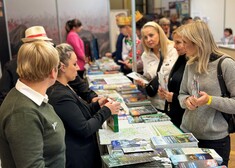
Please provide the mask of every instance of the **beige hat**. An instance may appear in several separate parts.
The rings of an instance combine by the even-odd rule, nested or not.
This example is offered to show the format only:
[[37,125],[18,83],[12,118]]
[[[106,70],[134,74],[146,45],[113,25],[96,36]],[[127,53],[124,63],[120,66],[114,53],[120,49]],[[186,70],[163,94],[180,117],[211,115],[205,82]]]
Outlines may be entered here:
[[117,25],[120,26],[132,25],[131,24],[131,22],[130,17],[124,16],[120,16],[122,17],[117,17],[116,22],[117,20]]
[[22,38],[22,40],[25,44],[25,42],[29,42],[39,40],[51,41],[53,39],[48,38],[46,34],[45,29],[41,26],[35,26],[28,28],[25,32],[25,38]]

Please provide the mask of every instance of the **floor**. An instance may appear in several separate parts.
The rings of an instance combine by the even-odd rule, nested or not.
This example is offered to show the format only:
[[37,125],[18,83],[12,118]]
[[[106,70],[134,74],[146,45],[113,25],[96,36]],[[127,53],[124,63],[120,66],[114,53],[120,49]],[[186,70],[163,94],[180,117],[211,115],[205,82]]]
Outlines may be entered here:
[[230,133],[231,139],[231,148],[230,157],[229,166],[227,167],[231,168],[235,168],[235,133],[231,134]]

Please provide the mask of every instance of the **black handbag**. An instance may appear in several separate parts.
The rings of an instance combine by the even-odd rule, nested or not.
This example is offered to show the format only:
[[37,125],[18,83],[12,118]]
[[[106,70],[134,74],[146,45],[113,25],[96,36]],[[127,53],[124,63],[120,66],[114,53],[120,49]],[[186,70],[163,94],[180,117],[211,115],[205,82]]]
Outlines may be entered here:
[[163,62],[163,58],[161,52],[160,53],[160,60],[157,70],[156,75],[149,83],[146,87],[145,89],[148,96],[153,97],[157,94],[159,85],[158,76],[158,72],[159,72]]
[[[230,94],[227,89],[225,82],[223,78],[221,66],[222,61],[226,58],[231,58],[229,57],[224,57],[220,59],[217,67],[217,75],[221,91],[221,96],[224,97],[230,97]],[[226,121],[227,121],[228,125],[228,132],[230,133],[234,133],[235,131],[235,114],[229,114],[221,112]]]

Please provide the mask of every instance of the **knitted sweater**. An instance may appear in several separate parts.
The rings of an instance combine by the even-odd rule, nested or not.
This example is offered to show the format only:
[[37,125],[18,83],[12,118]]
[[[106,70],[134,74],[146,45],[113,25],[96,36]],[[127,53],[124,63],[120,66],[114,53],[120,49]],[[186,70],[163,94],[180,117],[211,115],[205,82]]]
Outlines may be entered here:
[[[184,115],[182,120],[181,129],[186,132],[192,132],[196,138],[206,140],[211,140],[222,139],[228,135],[228,125],[226,121],[222,115],[220,111],[227,113],[235,113],[235,99],[234,101],[235,93],[235,62],[230,59],[226,59],[222,62],[221,66],[225,83],[229,92],[231,93],[231,98],[225,98],[221,97],[221,91],[217,77],[217,66],[220,58],[216,60],[209,62],[208,73],[199,74],[195,72],[196,63],[186,66],[181,85],[180,92],[178,98],[182,108],[186,108]],[[199,90],[203,91],[212,96],[212,103],[209,105],[204,105],[199,107],[192,111],[188,110],[185,105],[184,101],[188,96],[192,95],[192,88],[191,88],[194,74],[198,76],[199,84]]]
[[40,107],[27,97],[14,88],[8,93],[8,94],[0,108],[0,155],[2,163],[2,168],[32,168],[37,167],[60,168],[65,168],[65,152],[64,135],[65,133],[62,121],[59,118],[54,111],[51,105],[47,103],[43,103]]

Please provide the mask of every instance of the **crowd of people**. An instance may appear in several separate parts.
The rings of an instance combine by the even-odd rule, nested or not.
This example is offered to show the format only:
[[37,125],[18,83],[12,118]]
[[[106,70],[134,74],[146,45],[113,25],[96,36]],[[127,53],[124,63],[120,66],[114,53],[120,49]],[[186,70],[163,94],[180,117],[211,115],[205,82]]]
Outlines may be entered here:
[[[77,18],[66,22],[66,42],[55,46],[47,36],[45,29],[41,26],[23,27],[23,31],[18,33],[21,37],[15,49],[15,57],[5,67],[0,83],[0,97],[1,101],[0,114],[0,156],[3,168],[8,167],[41,167],[60,168],[65,167],[70,168],[101,168],[102,164],[96,134],[98,130],[111,115],[119,112],[120,102],[110,101],[103,97],[99,97],[94,91],[90,90],[86,82],[83,78],[85,70],[84,66],[87,61],[84,49],[84,43],[78,34],[82,28],[82,23]],[[137,11],[135,16],[117,15],[116,20],[120,33],[117,39],[116,49],[115,53],[106,53],[106,57],[112,57],[121,67],[121,71],[126,74],[132,71],[133,61],[132,45],[137,45],[137,72],[142,74],[150,81],[147,85],[141,79],[134,82],[145,91],[152,103],[158,110],[167,113],[172,122],[184,132],[192,132],[199,141],[199,147],[214,149],[223,159],[223,165],[228,165],[230,149],[230,139],[227,122],[221,113],[233,114],[235,106],[234,94],[235,78],[235,62],[227,57],[222,64],[222,70],[225,83],[231,97],[221,97],[219,81],[217,81],[217,66],[220,59],[229,56],[220,51],[207,24],[200,19],[194,20],[189,17],[182,19],[182,26],[177,20],[177,15],[172,15],[171,19],[161,18],[158,23],[150,21]],[[230,44],[235,43],[232,34],[232,30],[228,28],[224,32],[225,36],[222,40],[223,43]],[[131,17],[135,17],[137,30],[136,34],[132,35]],[[131,40],[136,35],[136,41]]]

